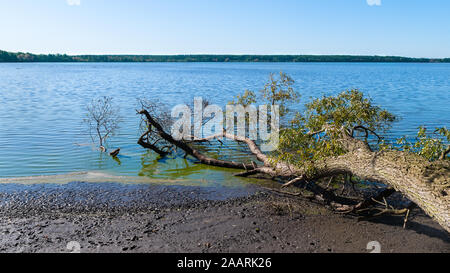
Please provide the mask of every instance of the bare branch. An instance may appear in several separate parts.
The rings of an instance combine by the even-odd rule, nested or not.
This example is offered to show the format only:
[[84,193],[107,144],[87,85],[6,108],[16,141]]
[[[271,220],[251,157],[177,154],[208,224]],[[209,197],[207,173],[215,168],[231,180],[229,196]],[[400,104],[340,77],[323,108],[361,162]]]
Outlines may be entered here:
[[444,160],[446,157],[450,152],[450,145],[448,145],[446,150],[443,152],[442,153],[440,157],[440,160]]
[[246,177],[257,174],[258,173],[260,173],[260,170],[256,169],[254,169],[252,170],[243,172],[235,174],[234,176],[241,177]]
[[365,127],[361,125],[357,125],[359,126],[355,126],[351,131],[351,136],[354,137],[354,131],[358,130],[362,130],[365,131],[365,137],[366,139],[369,135],[369,132],[376,136],[377,137],[379,141],[383,139],[373,130]]
[[197,150],[193,148],[183,141],[179,141],[174,139],[171,135],[167,133],[159,123],[155,120],[147,110],[142,110],[137,113],[145,116],[150,125],[154,127],[158,132],[159,136],[171,144],[183,150],[186,154],[194,157],[202,163],[204,164],[228,168],[242,169],[247,170],[251,170],[255,169],[254,164],[239,163],[237,162],[220,160],[209,157],[203,154]]
[[282,188],[287,187],[296,183],[304,180],[304,176],[303,176],[296,178],[282,185]]
[[[87,123],[92,141],[98,140],[101,148],[110,136],[114,135],[118,128],[121,119],[119,115],[119,108],[112,103],[112,98],[106,96],[101,98],[90,101],[92,102],[86,107],[88,114],[87,112],[87,117],[84,121]],[[94,130],[95,134],[92,133]]]
[[150,149],[154,151],[160,155],[162,157],[166,156],[169,153],[160,149],[155,145],[156,143],[156,142],[152,144],[148,142],[144,141],[144,138],[148,137],[149,131],[147,131],[142,135],[138,141],[138,144],[142,146],[143,148]]

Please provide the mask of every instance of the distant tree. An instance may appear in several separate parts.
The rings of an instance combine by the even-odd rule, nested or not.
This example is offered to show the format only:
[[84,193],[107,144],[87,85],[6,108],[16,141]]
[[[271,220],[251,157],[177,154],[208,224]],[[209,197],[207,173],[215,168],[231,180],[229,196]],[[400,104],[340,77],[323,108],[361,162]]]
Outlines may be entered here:
[[119,115],[119,110],[118,106],[114,105],[111,97],[104,96],[100,98],[92,100],[90,104],[88,104],[86,108],[87,112],[87,116],[85,120],[84,120],[88,127],[91,138],[93,142],[99,141],[99,147],[103,150],[105,150],[104,145],[108,138],[114,135],[119,127],[119,124],[121,119]]

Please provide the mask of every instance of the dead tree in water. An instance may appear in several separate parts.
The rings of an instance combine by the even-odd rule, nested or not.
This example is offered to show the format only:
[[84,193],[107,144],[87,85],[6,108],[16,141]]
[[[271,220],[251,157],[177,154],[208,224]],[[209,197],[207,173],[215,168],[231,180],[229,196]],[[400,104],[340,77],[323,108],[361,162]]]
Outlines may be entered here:
[[[420,147],[416,145],[416,151],[386,145],[381,139],[377,130],[383,131],[395,118],[386,111],[375,106],[358,91],[352,90],[333,97],[324,97],[306,105],[307,111],[304,115],[295,117],[292,127],[281,129],[280,146],[276,151],[270,154],[264,154],[254,140],[244,137],[240,137],[226,132],[203,139],[187,140],[177,140],[172,136],[152,110],[145,107],[138,112],[148,125],[148,129],[138,142],[145,148],[151,149],[163,156],[176,149],[181,150],[188,156],[194,157],[198,163],[243,170],[236,175],[244,177],[259,174],[263,174],[285,181],[285,186],[296,184],[311,192],[314,199],[324,202],[335,210],[341,212],[353,212],[365,209],[397,191],[419,206],[423,211],[434,219],[445,229],[450,232],[450,162],[448,158],[448,148],[444,145],[436,146],[433,152],[438,158],[427,158],[419,153],[427,150],[429,146]],[[322,179],[336,177],[341,175],[350,175],[366,181],[382,183],[389,186],[377,196],[358,203],[336,195],[331,191],[315,182]],[[205,143],[220,137],[246,144],[251,152],[259,162],[236,162],[212,158],[196,149],[192,142]],[[402,210],[394,210],[386,206],[385,212],[398,213],[403,212],[409,214],[409,207]],[[369,143],[371,134],[379,140],[374,149]],[[151,132],[153,139],[152,143],[147,142],[147,137]],[[358,136],[357,132],[362,132],[363,136]],[[445,128],[446,137],[450,135]]]
[[91,138],[94,143],[96,139],[99,143],[99,146],[102,151],[106,151],[104,145],[108,138],[114,135],[119,126],[120,121],[119,110],[112,102],[112,98],[107,96],[92,100],[90,104],[86,106],[87,112],[87,116],[85,120],[84,120],[88,127]]

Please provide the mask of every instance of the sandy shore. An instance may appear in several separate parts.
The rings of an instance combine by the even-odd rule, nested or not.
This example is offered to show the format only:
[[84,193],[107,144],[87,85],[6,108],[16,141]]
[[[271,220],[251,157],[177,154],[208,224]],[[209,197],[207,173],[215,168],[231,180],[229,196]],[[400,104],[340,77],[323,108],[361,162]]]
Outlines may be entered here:
[[402,228],[402,217],[387,217],[363,221],[354,218],[334,214],[321,206],[299,199],[268,192],[255,186],[244,188],[226,188],[184,187],[153,185],[129,185],[110,183],[83,183],[75,182],[62,185],[49,184],[31,185],[3,184],[0,188],[0,252],[69,252],[66,247],[72,240],[79,243],[81,252],[326,252],[369,252],[366,248],[369,241],[379,241],[382,252],[450,252],[450,238],[448,233],[417,209],[406,230]]

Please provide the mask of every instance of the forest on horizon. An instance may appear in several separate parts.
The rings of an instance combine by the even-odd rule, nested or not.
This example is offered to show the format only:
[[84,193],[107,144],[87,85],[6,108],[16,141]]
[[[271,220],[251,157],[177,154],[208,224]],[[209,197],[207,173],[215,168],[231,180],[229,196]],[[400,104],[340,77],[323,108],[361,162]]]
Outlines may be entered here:
[[43,54],[21,53],[23,52],[14,53],[0,50],[0,62],[385,62],[392,63],[396,62],[407,63],[450,63],[450,58],[416,58],[393,56],[368,56],[346,55],[210,55],[206,54],[196,55],[77,55],[55,54]]

